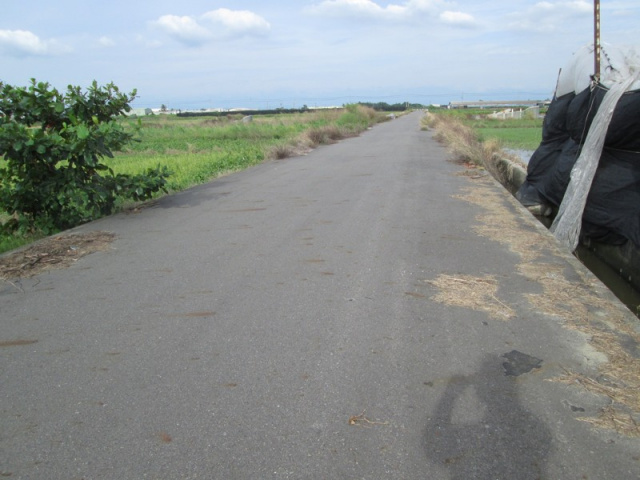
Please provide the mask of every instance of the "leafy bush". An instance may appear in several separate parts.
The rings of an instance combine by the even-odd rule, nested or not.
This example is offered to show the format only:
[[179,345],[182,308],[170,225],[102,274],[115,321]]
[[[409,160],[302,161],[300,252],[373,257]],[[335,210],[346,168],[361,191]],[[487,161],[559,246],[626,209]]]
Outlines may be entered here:
[[373,124],[375,124],[381,116],[373,108],[358,104],[349,104],[345,106],[346,112],[343,113],[337,121],[338,126],[352,130],[356,133],[367,128]]
[[103,161],[104,157],[113,157],[112,152],[121,149],[133,140],[135,131],[116,121],[117,117],[131,110],[129,104],[135,97],[135,91],[128,95],[124,94],[112,83],[100,88],[95,81],[84,93],[80,87],[69,86],[64,94],[51,87],[48,83],[37,83],[33,78],[28,88],[0,84],[0,154],[5,158],[0,170],[0,208],[12,215],[11,219],[3,225],[4,230],[25,230],[40,229],[47,232],[71,227],[112,212],[118,197],[145,200],[164,188],[169,173],[166,168],[150,168],[142,174],[132,175],[115,174]]

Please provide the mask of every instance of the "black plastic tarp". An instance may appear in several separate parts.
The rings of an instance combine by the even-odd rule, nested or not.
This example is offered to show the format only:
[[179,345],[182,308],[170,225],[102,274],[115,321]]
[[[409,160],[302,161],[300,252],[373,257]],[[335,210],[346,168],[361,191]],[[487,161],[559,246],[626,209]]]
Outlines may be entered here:
[[[629,240],[640,248],[640,89],[624,93],[618,102],[607,131],[604,147],[589,194],[583,215],[581,235],[603,243],[622,244]],[[606,92],[606,88],[599,84],[576,94],[572,92],[553,99],[544,120],[542,141],[529,161],[526,180],[517,193],[517,198],[525,205],[544,204],[559,207],[566,191],[572,169],[579,155],[596,112]]]

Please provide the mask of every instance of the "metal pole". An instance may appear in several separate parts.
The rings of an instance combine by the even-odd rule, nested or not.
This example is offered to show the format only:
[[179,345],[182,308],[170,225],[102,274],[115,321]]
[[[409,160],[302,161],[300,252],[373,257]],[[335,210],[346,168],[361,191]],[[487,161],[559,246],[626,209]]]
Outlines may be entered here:
[[600,62],[601,54],[600,31],[600,0],[594,0],[594,78],[596,81],[600,81]]

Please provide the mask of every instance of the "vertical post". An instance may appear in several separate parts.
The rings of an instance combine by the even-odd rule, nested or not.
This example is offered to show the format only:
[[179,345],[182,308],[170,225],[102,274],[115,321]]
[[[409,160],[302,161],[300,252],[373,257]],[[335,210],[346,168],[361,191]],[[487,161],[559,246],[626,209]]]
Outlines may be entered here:
[[601,54],[600,31],[600,0],[594,0],[594,79],[599,82],[600,78],[600,64]]

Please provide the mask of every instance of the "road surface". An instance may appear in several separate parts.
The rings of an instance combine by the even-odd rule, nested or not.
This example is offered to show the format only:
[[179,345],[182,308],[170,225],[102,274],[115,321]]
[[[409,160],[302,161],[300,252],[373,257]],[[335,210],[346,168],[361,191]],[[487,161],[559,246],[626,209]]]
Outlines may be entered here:
[[[296,158],[270,162],[163,199],[137,213],[119,214],[81,227],[74,232],[108,231],[117,235],[108,251],[92,253],[69,267],[0,285],[0,478],[33,479],[640,479],[640,440],[583,420],[595,419],[612,401],[575,383],[562,383],[568,372],[595,376],[608,358],[571,319],[582,315],[580,292],[593,292],[608,302],[588,318],[622,311],[610,295],[555,246],[549,236],[490,178],[447,161],[446,151],[418,126],[419,112],[379,125],[359,136]],[[571,280],[578,303],[567,306],[565,317],[548,311],[545,277]],[[552,274],[535,277],[531,269],[545,261]],[[519,239],[530,242],[518,251]]]

